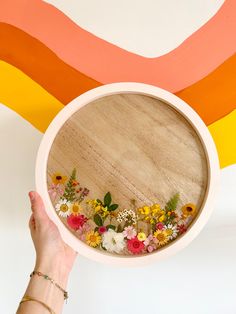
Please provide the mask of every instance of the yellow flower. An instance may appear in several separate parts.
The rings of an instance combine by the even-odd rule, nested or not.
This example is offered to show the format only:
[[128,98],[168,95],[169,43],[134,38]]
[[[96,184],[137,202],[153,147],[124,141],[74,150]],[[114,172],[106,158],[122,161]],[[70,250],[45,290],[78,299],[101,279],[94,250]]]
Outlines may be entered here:
[[92,247],[94,247],[98,246],[101,242],[101,237],[97,231],[93,232],[95,231],[91,231],[86,234],[86,243]]
[[77,216],[81,211],[82,209],[78,202],[76,202],[72,204],[70,208],[70,210],[72,214]]
[[96,206],[100,204],[100,203],[95,199],[87,201],[93,206],[95,207]]
[[150,212],[150,207],[146,206],[144,206],[138,209],[138,210],[141,214],[146,215],[148,215]]
[[159,204],[153,204],[151,207],[152,214],[155,215],[160,213],[161,209]]
[[51,177],[54,184],[64,184],[67,179],[67,178],[66,176],[62,176],[62,174],[58,172],[57,172],[55,173],[51,176]]
[[146,239],[146,234],[143,232],[139,232],[137,236],[137,237],[139,241],[145,241]]
[[160,230],[158,230],[154,232],[154,237],[156,237],[158,241],[161,246],[165,245],[168,241],[168,236],[165,230],[164,231]]
[[101,207],[102,206],[98,205],[93,209],[95,209],[95,213],[96,212],[100,211]]
[[195,215],[194,214],[196,210],[196,206],[194,204],[190,203],[186,204],[181,208],[181,209],[183,213],[184,216],[187,217],[191,215]]
[[167,216],[163,215],[159,217],[159,222],[163,222],[166,218],[166,217]]

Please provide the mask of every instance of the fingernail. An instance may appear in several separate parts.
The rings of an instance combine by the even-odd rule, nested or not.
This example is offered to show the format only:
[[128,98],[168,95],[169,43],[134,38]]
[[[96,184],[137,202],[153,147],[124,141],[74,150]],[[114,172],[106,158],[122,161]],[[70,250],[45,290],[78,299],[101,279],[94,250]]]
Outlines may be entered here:
[[35,200],[34,199],[34,192],[29,192],[29,196],[31,201]]

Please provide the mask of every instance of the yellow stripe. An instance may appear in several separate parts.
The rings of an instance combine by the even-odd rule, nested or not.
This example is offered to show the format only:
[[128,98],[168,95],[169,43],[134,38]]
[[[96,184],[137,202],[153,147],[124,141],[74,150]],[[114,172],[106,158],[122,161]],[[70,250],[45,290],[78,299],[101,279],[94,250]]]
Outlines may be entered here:
[[5,62],[0,61],[0,102],[14,110],[42,132],[44,132],[52,120],[55,116],[64,106],[64,105],[55,98],[39,85],[26,75],[22,72],[13,66]]
[[215,122],[208,127],[215,142],[218,151],[221,169],[232,164],[236,163],[236,109],[229,114],[223,118]]
[[[39,85],[21,71],[6,62],[0,61],[0,102],[11,108],[42,132],[45,131],[52,120],[56,115],[56,114],[65,106]],[[217,146],[220,162],[222,168],[232,164],[236,163],[236,110],[235,110],[225,117],[209,125],[209,129]]]

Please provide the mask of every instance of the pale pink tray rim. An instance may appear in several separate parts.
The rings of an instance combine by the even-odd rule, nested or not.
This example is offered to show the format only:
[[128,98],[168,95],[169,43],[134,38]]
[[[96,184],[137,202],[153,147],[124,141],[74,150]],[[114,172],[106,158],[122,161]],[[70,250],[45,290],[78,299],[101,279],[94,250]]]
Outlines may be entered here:
[[[49,216],[57,225],[64,241],[82,255],[96,261],[112,265],[123,266],[144,266],[151,262],[157,261],[176,253],[185,247],[197,236],[208,220],[212,212],[218,191],[219,185],[220,170],[218,157],[215,145],[208,129],[204,123],[195,111],[181,99],[169,92],[158,87],[146,84],[133,82],[123,82],[104,85],[91,90],[81,95],[72,101],[60,111],[50,124],[45,133],[39,147],[36,160],[35,177],[36,190],[42,197],[46,206],[46,210]],[[149,255],[132,256],[128,257],[115,255],[101,252],[100,251],[90,247],[75,237],[63,224],[57,215],[50,199],[47,189],[47,161],[51,146],[59,130],[67,119],[80,108],[92,101],[101,97],[117,93],[137,93],[158,98],[167,102],[185,116],[193,126],[201,139],[205,149],[209,166],[209,179],[207,195],[204,207],[198,218],[192,225],[190,229],[181,237],[169,246]]]

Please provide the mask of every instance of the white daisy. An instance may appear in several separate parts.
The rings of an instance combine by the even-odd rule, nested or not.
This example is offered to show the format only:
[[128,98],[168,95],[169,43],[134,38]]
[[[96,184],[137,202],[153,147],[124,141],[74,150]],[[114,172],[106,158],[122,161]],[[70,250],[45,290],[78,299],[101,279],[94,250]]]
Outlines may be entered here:
[[110,228],[107,232],[103,233],[102,238],[102,245],[108,250],[106,251],[119,253],[123,250],[125,246],[125,242],[123,233],[118,233],[114,231],[114,230]]
[[178,232],[177,227],[177,225],[168,224],[168,225],[164,227],[166,228],[164,228],[169,239],[171,240],[177,237]]
[[58,203],[56,204],[55,208],[59,215],[59,216],[66,217],[70,215],[71,211],[70,209],[72,204],[71,202],[66,200],[67,199],[60,199]]

